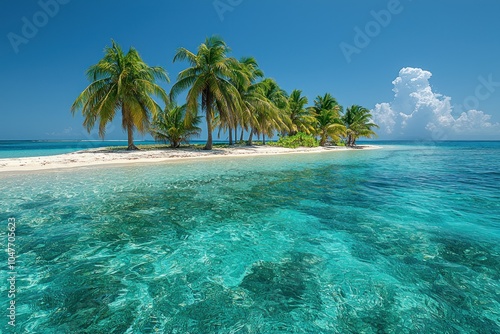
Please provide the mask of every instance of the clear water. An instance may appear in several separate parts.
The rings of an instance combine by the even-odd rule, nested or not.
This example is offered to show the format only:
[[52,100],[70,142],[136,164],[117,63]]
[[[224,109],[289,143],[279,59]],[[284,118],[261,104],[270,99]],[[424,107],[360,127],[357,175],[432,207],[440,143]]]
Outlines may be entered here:
[[[500,333],[500,143],[442,143],[436,145],[410,144],[386,146],[384,150],[194,161],[144,166],[80,169],[15,176],[0,175],[0,220],[6,228],[8,217],[17,218],[17,332],[28,333]],[[6,271],[1,270],[0,304],[5,311],[7,303]],[[2,314],[2,328],[8,333],[7,318]],[[6,236],[2,234],[0,246],[6,249]],[[4,252],[0,261],[8,262]]]
[[[34,157],[56,155],[69,153],[89,149],[117,146],[127,146],[127,141],[84,141],[86,140],[78,141],[60,141],[38,140],[14,140],[8,141],[4,140],[0,140],[0,159],[11,158]],[[155,144],[155,142],[145,140],[143,141],[135,141],[135,144],[139,145],[144,144]],[[193,140],[192,143],[204,143],[204,141]]]
[[[35,157],[42,156],[58,155],[87,149],[91,149],[114,146],[127,146],[127,141],[61,141],[27,140],[22,140],[6,141],[0,141],[0,159],[7,158]],[[143,141],[139,141],[135,144],[152,144],[155,142]]]

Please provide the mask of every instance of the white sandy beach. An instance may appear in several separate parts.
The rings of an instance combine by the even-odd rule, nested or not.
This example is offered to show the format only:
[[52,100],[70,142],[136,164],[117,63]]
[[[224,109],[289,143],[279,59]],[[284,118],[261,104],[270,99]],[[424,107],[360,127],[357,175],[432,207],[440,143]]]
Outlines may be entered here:
[[231,157],[254,156],[288,154],[295,154],[351,151],[362,149],[376,149],[381,147],[370,145],[362,145],[355,148],[337,147],[325,147],[305,148],[305,147],[294,149],[272,146],[238,146],[230,148],[215,148],[211,151],[206,151],[199,149],[192,148],[147,150],[133,151],[119,150],[110,150],[105,148],[85,150],[66,154],[50,156],[19,158],[0,159],[0,173],[5,172],[24,172],[57,169],[82,167],[117,164],[121,164],[161,162],[165,162],[182,159],[195,159],[221,157]]

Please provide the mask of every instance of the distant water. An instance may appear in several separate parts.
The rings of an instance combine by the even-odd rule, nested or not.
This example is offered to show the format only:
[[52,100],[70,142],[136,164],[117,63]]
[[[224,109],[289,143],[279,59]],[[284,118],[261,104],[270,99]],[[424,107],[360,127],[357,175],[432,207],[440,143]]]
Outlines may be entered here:
[[[42,156],[46,156],[63,154],[88,149],[115,146],[127,146],[127,141],[64,141],[24,140],[18,140],[14,141],[0,141],[0,159],[5,158],[35,157]],[[145,141],[139,141],[135,144],[152,144],[155,142]]]
[[[142,166],[90,168],[9,176],[0,175],[0,218],[6,229],[8,217],[17,218],[17,332],[42,333],[500,333],[500,142],[426,144],[406,143],[385,146],[382,150],[204,160]],[[2,269],[0,301],[4,329],[6,333],[7,273]],[[0,248],[6,249],[6,233],[2,233]],[[4,251],[1,262],[8,262]]]
[[[0,140],[0,159],[5,158],[37,157],[64,154],[89,149],[108,147],[121,146],[125,147],[128,145],[127,141],[60,141],[38,140],[19,140],[5,141]],[[136,141],[135,144],[140,145],[147,144],[145,145],[157,144],[153,141]],[[205,141],[193,140],[192,143],[205,143]],[[215,140],[216,143],[223,142]]]

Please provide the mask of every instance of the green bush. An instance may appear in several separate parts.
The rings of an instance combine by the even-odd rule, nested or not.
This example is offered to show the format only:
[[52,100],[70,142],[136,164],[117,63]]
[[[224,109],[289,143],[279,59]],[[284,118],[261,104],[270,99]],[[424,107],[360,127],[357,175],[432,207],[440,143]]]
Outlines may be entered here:
[[319,146],[319,141],[312,136],[300,132],[293,136],[290,136],[282,137],[277,141],[276,145],[279,146],[287,148],[310,147],[315,147]]

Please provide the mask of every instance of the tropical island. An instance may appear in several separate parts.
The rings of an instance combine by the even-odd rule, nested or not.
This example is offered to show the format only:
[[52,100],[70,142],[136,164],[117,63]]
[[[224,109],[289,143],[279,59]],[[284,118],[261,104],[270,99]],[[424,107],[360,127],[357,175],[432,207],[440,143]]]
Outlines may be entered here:
[[[274,79],[265,77],[256,60],[252,57],[237,58],[229,57],[230,49],[220,37],[212,36],[199,46],[196,53],[183,48],[177,49],[173,62],[186,61],[189,67],[180,72],[169,94],[158,84],[170,81],[165,68],[148,66],[134,47],[126,52],[113,40],[111,46],[105,48],[105,55],[98,63],[89,67],[86,73],[90,83],[76,99],[71,108],[73,115],[80,112],[84,118],[83,126],[90,132],[94,127],[98,127],[100,138],[105,139],[107,125],[119,114],[123,128],[127,133],[127,147],[99,148],[55,156],[34,157],[3,160],[0,164],[0,171],[26,171],[119,163],[158,162],[174,159],[189,158],[327,152],[377,147],[368,145],[359,146],[355,143],[360,137],[371,138],[376,136],[375,129],[379,127],[373,121],[369,110],[359,105],[353,105],[344,109],[330,93],[318,95],[310,106],[308,98],[297,88],[289,94],[279,86]],[[135,146],[134,132],[149,134],[157,141],[158,145]],[[202,119],[204,113],[207,132],[207,142],[202,147],[190,144],[191,138],[200,136]],[[229,136],[226,144],[214,144],[213,132]],[[183,105],[176,102],[182,93],[187,94]],[[279,140],[271,140],[277,135]]]
[[273,333],[500,333],[500,92],[500,46],[498,42],[500,2],[440,1],[320,1],[139,1],[3,1],[3,10],[10,17],[1,24],[13,48],[3,48],[2,122],[0,128],[0,220],[4,225],[5,277],[0,302],[4,307],[2,333]]
[[[206,115],[207,141],[204,150],[213,149],[213,132],[227,133],[230,146],[240,142],[252,146],[254,134],[266,145],[266,138],[279,134],[278,146],[289,147],[311,147],[331,145],[354,147],[358,138],[363,137],[371,138],[376,135],[374,131],[378,126],[371,121],[372,117],[368,109],[355,104],[345,110],[329,92],[316,97],[312,106],[307,107],[309,100],[297,88],[289,94],[281,88],[274,79],[266,78],[253,57],[245,57],[238,60],[228,56],[230,49],[220,37],[212,36],[199,46],[196,53],[183,48],[177,49],[173,62],[185,61],[190,65],[180,73],[169,94],[159,85],[159,81],[170,81],[166,71],[160,67],[151,67],[144,62],[136,49],[132,48],[126,53],[112,40],[112,46],[106,48],[104,58],[87,70],[87,76],[91,83],[76,99],[71,109],[73,114],[81,112],[85,119],[83,125],[89,131],[98,125],[100,137],[104,138],[107,124],[113,120],[117,113],[121,111],[122,125],[128,136],[128,150],[137,150],[134,140],[134,131],[144,134],[150,132],[157,141],[170,143],[172,148],[179,148],[182,142],[188,143],[190,137],[200,135],[201,111]],[[178,105],[175,99],[182,93],[187,91],[185,104]],[[153,96],[159,98],[165,107],[159,105]],[[244,132],[249,134],[245,141]]]

